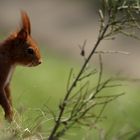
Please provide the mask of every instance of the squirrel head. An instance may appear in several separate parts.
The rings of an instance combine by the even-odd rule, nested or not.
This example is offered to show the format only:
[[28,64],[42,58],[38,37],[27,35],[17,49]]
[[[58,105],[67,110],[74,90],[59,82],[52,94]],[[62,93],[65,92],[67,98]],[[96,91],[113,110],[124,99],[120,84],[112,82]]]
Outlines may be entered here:
[[22,25],[19,31],[15,33],[14,34],[11,40],[12,40],[12,46],[10,50],[11,58],[11,60],[14,62],[12,63],[28,66],[35,66],[41,64],[41,58],[40,51],[35,41],[32,39],[31,34],[31,27],[30,20],[27,14],[27,13],[22,11],[21,13]]

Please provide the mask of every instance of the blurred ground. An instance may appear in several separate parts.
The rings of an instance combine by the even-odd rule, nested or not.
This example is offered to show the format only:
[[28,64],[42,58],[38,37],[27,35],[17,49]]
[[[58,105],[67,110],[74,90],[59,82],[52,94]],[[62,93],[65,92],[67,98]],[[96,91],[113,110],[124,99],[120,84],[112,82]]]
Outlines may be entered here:
[[[13,1],[5,0],[0,0],[0,34],[8,35],[9,32],[13,31],[19,26],[20,16],[20,10],[26,10],[30,16],[32,23],[32,33],[36,40],[38,40],[39,44],[45,46],[48,51],[52,50],[61,55],[65,55],[66,57],[75,58],[79,58],[79,53],[80,51],[78,45],[83,43],[86,38],[87,42],[87,53],[91,48],[96,40],[98,28],[98,20],[97,15],[96,2],[89,3],[86,1],[79,0],[75,1],[71,0],[72,1],[56,0],[39,0],[41,1],[33,0],[28,1],[24,0],[11,0]],[[106,41],[100,45],[99,49],[108,50],[119,50],[129,52],[132,54],[128,55],[108,55],[104,56],[104,61],[107,70],[120,71],[125,75],[129,75],[133,77],[140,77],[139,54],[140,54],[139,41],[132,39],[128,39],[122,36],[113,41]]]

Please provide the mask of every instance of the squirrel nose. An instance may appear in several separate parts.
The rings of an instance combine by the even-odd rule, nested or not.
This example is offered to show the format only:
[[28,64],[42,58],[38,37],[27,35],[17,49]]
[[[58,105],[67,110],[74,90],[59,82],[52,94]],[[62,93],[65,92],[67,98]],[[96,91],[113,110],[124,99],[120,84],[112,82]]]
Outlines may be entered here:
[[38,62],[38,64],[41,64],[42,62],[41,58]]

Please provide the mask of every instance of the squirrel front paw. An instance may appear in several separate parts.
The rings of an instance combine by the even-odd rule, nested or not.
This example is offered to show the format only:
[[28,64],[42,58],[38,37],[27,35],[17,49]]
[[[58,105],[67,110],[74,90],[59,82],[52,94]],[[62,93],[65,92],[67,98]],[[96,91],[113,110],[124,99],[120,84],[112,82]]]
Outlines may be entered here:
[[9,122],[11,123],[13,120],[13,111],[8,111],[10,112],[5,113],[5,119]]

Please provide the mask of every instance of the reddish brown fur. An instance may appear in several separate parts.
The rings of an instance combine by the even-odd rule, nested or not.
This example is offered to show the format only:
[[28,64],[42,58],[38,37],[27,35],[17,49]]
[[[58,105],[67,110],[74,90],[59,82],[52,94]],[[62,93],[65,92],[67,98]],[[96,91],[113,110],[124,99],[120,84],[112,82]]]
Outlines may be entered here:
[[0,44],[0,104],[4,110],[5,114],[5,118],[10,121],[14,120],[13,119],[12,103],[10,91],[10,83],[13,71],[17,65],[34,66],[39,65],[41,62],[41,58],[39,48],[38,48],[36,43],[35,42],[32,38],[30,32],[31,34],[31,30],[30,21],[28,16],[25,12],[21,12],[22,21],[22,25],[21,29],[17,32],[14,33],[4,41]]

